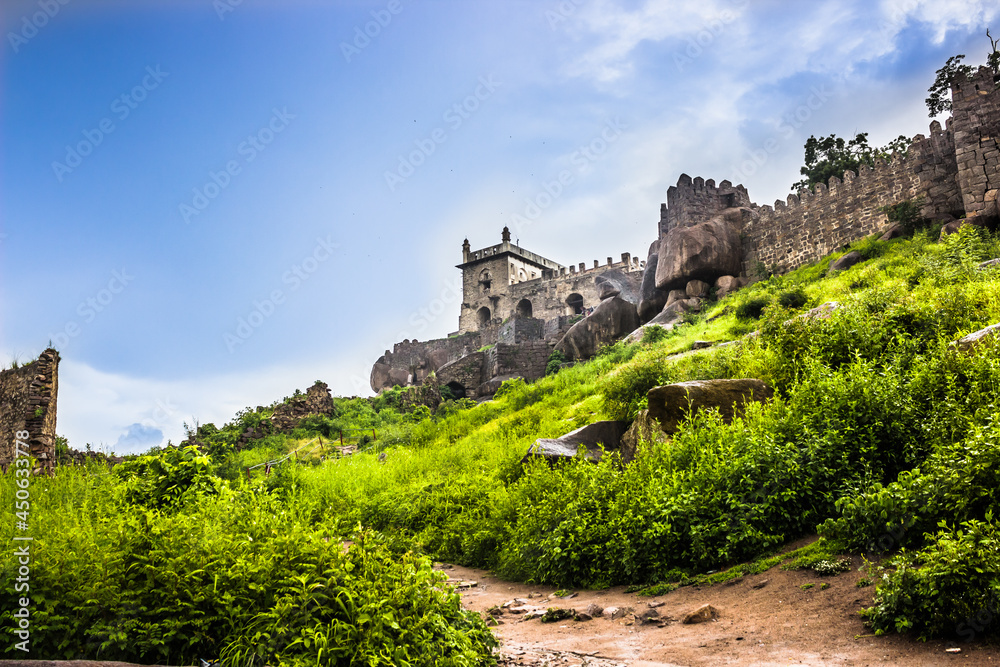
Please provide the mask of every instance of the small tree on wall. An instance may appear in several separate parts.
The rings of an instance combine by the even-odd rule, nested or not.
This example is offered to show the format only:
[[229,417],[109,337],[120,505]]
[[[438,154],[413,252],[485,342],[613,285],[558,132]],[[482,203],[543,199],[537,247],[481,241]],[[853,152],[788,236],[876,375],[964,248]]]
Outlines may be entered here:
[[[925,101],[928,108],[930,117],[934,117],[944,112],[952,110],[951,89],[953,82],[960,77],[967,77],[972,73],[974,68],[968,65],[962,64],[965,54],[959,54],[948,59],[943,67],[937,70],[935,81],[928,90],[929,96]],[[1000,75],[1000,40],[992,38],[988,28],[986,33],[991,45],[991,52],[986,61],[986,65],[992,70],[995,75]]]

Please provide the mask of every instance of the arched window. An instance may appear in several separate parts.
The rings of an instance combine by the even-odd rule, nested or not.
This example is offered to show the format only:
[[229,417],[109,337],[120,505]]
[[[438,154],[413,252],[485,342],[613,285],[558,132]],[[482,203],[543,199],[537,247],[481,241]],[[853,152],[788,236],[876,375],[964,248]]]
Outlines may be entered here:
[[483,327],[489,324],[491,320],[491,312],[489,308],[484,306],[478,310],[478,322],[480,327]]
[[584,301],[582,295],[575,293],[571,293],[566,300],[566,315],[572,315],[583,314],[584,310]]
[[484,269],[481,273],[479,279],[479,283],[483,294],[487,294],[491,291],[492,277],[488,269]]
[[526,298],[519,301],[516,306],[516,314],[521,317],[529,318],[532,317],[532,305],[531,301]]

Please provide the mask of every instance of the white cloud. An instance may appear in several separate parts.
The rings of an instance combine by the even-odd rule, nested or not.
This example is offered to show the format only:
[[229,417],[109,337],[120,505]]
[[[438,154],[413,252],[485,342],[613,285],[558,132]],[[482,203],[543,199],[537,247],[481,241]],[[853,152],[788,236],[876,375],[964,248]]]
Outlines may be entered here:
[[1000,9],[995,1],[976,0],[883,0],[881,5],[886,18],[896,29],[894,36],[909,21],[914,20],[935,26],[934,42],[938,44],[942,43],[949,31],[959,29],[966,31],[988,23],[1000,14]]
[[266,368],[253,368],[245,372],[179,380],[164,380],[141,378],[102,371],[87,364],[64,358],[60,365],[57,411],[57,432],[67,437],[72,448],[81,449],[89,442],[96,449],[113,450],[119,454],[143,451],[153,444],[150,434],[160,430],[162,442],[169,438],[175,443],[185,438],[183,424],[214,422],[218,426],[231,420],[239,410],[249,406],[267,405],[293,393],[296,388],[304,390],[316,380],[327,381],[334,395],[353,395],[359,393],[358,380],[366,385],[372,359],[348,358],[330,358],[322,362]]

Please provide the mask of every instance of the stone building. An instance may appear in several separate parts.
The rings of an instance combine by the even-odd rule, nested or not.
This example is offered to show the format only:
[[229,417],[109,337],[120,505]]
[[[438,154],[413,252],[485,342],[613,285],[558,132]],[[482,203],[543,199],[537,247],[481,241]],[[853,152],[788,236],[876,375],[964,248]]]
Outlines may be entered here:
[[462,247],[463,262],[457,266],[463,274],[463,299],[459,321],[459,334],[477,331],[516,316],[546,321],[583,314],[600,302],[595,278],[609,272],[631,276],[636,288],[645,264],[628,253],[622,253],[620,263],[608,257],[604,263],[594,259],[592,267],[583,262],[568,267],[512,244],[509,229],[504,227],[499,244],[472,252],[467,238]]

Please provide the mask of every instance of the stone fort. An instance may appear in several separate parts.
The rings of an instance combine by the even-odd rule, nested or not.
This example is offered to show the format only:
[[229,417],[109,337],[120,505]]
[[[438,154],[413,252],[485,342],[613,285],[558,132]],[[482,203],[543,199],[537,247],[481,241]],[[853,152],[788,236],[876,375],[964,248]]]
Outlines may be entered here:
[[753,203],[745,186],[682,175],[661,204],[656,236],[644,259],[622,252],[620,259],[566,266],[511,243],[509,230],[503,229],[500,244],[473,251],[467,239],[462,248],[463,295],[457,332],[441,340],[399,342],[375,363],[371,376],[372,390],[422,384],[433,372],[438,382],[460,396],[489,397],[504,379],[517,376],[530,380],[543,376],[549,355],[556,349],[569,359],[587,358],[601,345],[634,333],[641,326],[668,324],[712,295],[720,297],[754,280],[761,267],[778,274],[820,259],[868,235],[886,232],[890,225],[882,207],[908,201],[920,201],[922,218],[945,223],[946,233],[963,224],[995,225],[998,219],[997,196],[1000,186],[1000,77],[985,66],[952,84],[952,115],[943,126],[934,120],[927,135],[917,135],[904,153],[862,168],[766,206]]

